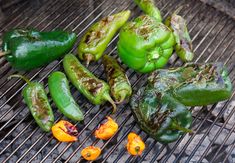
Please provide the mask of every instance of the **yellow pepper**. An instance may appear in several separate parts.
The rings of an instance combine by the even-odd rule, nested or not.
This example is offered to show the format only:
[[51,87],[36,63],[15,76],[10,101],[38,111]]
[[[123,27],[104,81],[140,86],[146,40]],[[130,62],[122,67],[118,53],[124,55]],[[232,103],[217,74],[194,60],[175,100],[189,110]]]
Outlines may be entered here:
[[53,125],[52,129],[52,133],[54,137],[58,140],[62,142],[70,142],[77,141],[77,138],[78,132],[75,126],[69,122],[64,120],[60,120],[59,122],[54,125]]
[[103,140],[106,140],[110,138],[116,133],[118,129],[118,125],[111,117],[107,116],[107,121],[99,126],[97,130],[95,132],[95,137]]
[[132,132],[128,134],[128,139],[127,148],[128,152],[132,155],[141,155],[144,149],[145,149],[145,145],[141,138],[141,137],[136,134]]
[[87,146],[89,147],[84,148],[81,152],[82,157],[87,160],[92,161],[96,160],[100,155],[101,153],[101,149],[99,147],[91,146]]

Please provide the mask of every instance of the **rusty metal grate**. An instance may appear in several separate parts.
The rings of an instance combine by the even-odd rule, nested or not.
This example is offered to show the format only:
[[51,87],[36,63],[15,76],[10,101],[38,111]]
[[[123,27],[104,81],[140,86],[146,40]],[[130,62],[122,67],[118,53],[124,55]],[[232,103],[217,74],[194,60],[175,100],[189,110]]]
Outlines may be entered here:
[[[209,106],[191,108],[194,118],[192,127],[195,132],[191,135],[185,135],[175,142],[167,145],[161,144],[148,137],[145,133],[140,130],[134,121],[128,104],[119,105],[117,113],[115,117],[120,126],[117,134],[112,138],[107,141],[96,140],[92,135],[98,124],[109,114],[110,106],[93,106],[72,87],[73,94],[76,99],[85,113],[85,119],[84,123],[75,123],[79,129],[79,142],[73,143],[60,143],[53,138],[51,134],[42,132],[37,126],[24,103],[20,92],[25,85],[21,80],[14,80],[8,81],[7,78],[10,74],[17,73],[3,57],[0,60],[0,111],[0,162],[81,162],[85,161],[80,157],[80,152],[83,147],[90,145],[96,145],[102,148],[102,156],[97,162],[190,162],[234,162],[235,146],[235,107],[234,91],[230,100]],[[124,1],[100,0],[96,1],[68,0],[49,0],[44,5],[37,9],[32,8],[27,0],[22,3],[5,10],[5,21],[0,29],[0,36],[6,30],[12,28],[25,27],[32,27],[41,30],[50,30],[58,28],[76,32],[79,38],[83,35],[84,31],[94,22],[106,15],[123,10],[128,8],[132,10],[132,18],[142,13],[132,0]],[[221,61],[228,67],[230,76],[234,86],[235,74],[235,40],[235,22],[227,16],[204,4],[197,0],[159,0],[156,4],[160,9],[164,18],[181,5],[186,5],[185,10],[180,12],[187,20],[196,55],[194,62],[208,62]],[[147,146],[142,157],[133,157],[127,154],[125,147],[127,135],[131,130],[141,135]],[[29,72],[19,72],[27,76],[32,80],[38,80],[43,83],[47,90],[47,78],[51,71],[62,69],[61,61],[56,61],[45,67]],[[123,65],[135,91],[146,83],[146,75],[137,74]],[[101,78],[105,79],[102,67],[100,61],[90,65],[89,69],[96,75]],[[118,34],[109,45],[106,52],[117,57],[116,46]],[[183,64],[174,54],[167,66],[178,66]],[[65,119],[52,104],[56,120]],[[77,43],[72,51],[76,53]]]

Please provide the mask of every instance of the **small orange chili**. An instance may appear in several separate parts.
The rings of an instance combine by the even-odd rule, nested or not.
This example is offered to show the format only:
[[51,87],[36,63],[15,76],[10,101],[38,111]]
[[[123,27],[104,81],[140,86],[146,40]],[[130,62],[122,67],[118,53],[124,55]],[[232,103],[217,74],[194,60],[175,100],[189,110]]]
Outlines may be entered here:
[[141,138],[141,137],[136,134],[132,132],[128,134],[128,139],[127,148],[128,152],[132,155],[141,155],[144,149],[145,149],[145,145]]
[[92,161],[96,160],[100,155],[101,153],[101,149],[99,147],[91,146],[87,146],[89,147],[84,148],[81,152],[82,157],[87,160]]
[[53,124],[52,130],[53,136],[58,140],[62,142],[70,142],[77,141],[77,138],[78,132],[75,126],[69,122],[64,120],[60,120],[59,122],[54,125]]
[[97,130],[95,132],[95,137],[103,140],[106,140],[110,138],[116,133],[118,129],[118,125],[111,117],[107,116],[107,121],[99,126]]

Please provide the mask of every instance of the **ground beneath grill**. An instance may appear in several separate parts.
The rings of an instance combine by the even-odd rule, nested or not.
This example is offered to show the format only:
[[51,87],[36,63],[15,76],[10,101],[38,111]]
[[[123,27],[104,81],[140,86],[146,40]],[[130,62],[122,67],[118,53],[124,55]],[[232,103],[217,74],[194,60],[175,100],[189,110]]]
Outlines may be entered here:
[[[230,100],[209,106],[189,108],[193,113],[194,118],[192,127],[195,132],[191,135],[183,135],[180,139],[173,143],[166,145],[161,144],[155,141],[138,128],[131,113],[129,104],[119,105],[117,114],[115,116],[116,120],[121,127],[116,135],[111,139],[107,141],[95,140],[93,133],[97,126],[110,112],[111,108],[108,104],[103,106],[93,106],[71,86],[74,97],[81,107],[85,114],[85,119],[83,123],[76,123],[79,130],[79,142],[71,144],[64,143],[60,143],[53,138],[51,134],[42,132],[37,126],[22,99],[21,91],[25,84],[20,80],[15,79],[8,81],[7,78],[10,74],[17,73],[3,57],[0,60],[0,131],[0,162],[85,162],[80,156],[81,149],[90,145],[95,145],[102,148],[102,156],[97,162],[191,162],[235,162],[235,135],[234,131],[235,125],[235,102],[234,91]],[[41,6],[24,1],[9,8],[3,10],[4,17],[1,13],[0,36],[3,32],[12,28],[35,28],[39,30],[47,31],[59,28],[77,33],[79,40],[90,25],[101,18],[105,16],[128,8],[132,10],[132,18],[143,13],[131,0],[112,1],[112,0],[85,1],[79,0],[48,0]],[[224,14],[208,6],[197,0],[160,0],[155,2],[161,11],[164,18],[175,10],[178,6],[185,5],[184,9],[179,13],[187,19],[189,31],[193,41],[195,55],[194,62],[223,62],[228,68],[233,85],[235,78],[235,57],[234,53],[235,41],[235,22]],[[141,157],[133,157],[128,154],[125,147],[127,135],[131,130],[141,135],[146,144],[146,149]],[[37,80],[44,84],[48,93],[47,82],[47,78],[51,71],[62,70],[61,60],[58,60],[45,67],[29,72],[19,72],[27,76],[32,80]],[[123,65],[132,84],[134,92],[146,84],[146,75],[138,74]],[[105,80],[103,71],[103,67],[100,62],[91,64],[89,68],[95,75]],[[106,51],[107,54],[117,57],[116,44],[118,37],[117,35],[112,41]],[[167,67],[179,66],[184,64],[173,54]],[[52,104],[56,120],[65,119],[58,111],[54,105]],[[72,51],[76,53],[77,42]]]

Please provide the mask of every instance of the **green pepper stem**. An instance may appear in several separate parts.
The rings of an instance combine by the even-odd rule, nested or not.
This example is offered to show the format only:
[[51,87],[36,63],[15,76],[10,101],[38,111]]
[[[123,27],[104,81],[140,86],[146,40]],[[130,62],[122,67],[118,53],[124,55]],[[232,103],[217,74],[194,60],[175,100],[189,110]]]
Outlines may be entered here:
[[105,99],[111,103],[113,107],[112,115],[113,114],[116,112],[117,108],[115,103],[112,99],[108,93],[104,93],[103,98],[104,96],[104,100]]
[[4,51],[0,52],[0,57],[4,56],[11,53],[9,52],[11,51],[5,51],[3,52]]
[[31,84],[30,80],[24,76],[19,74],[13,74],[15,75],[10,75],[8,78],[9,81],[11,78],[20,78],[23,79],[29,86]]
[[177,15],[182,9],[184,6],[185,5],[182,5],[180,6],[175,10],[173,14]]

